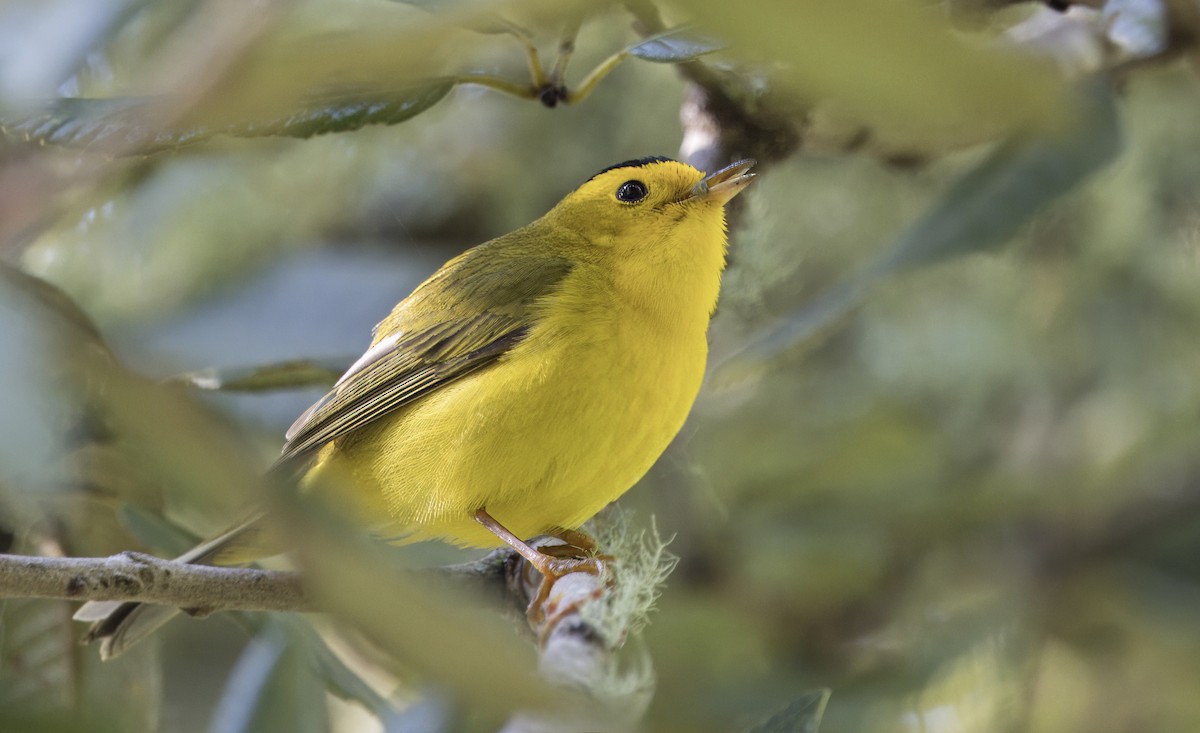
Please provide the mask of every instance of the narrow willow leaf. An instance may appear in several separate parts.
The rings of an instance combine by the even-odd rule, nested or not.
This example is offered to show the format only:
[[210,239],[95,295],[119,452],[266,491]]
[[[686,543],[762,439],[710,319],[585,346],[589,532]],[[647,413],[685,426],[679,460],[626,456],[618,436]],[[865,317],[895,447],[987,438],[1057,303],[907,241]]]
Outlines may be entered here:
[[166,98],[113,98],[109,99],[65,98],[50,102],[40,114],[23,120],[11,121],[0,120],[0,134],[18,140],[71,147],[87,147],[117,154],[144,154],[175,148],[205,140],[217,134],[245,137],[282,136],[304,138],[322,134],[356,130],[368,125],[393,125],[410,119],[432,107],[454,87],[455,79],[436,78],[385,92],[342,91],[272,117],[206,125],[202,123],[155,124],[161,108],[170,104]]
[[831,694],[830,690],[824,688],[808,692],[761,724],[751,729],[750,733],[817,733],[826,705]]
[[178,375],[171,380],[185,383],[198,389],[239,392],[264,392],[316,387],[328,387],[334,383],[352,360],[352,359],[321,362],[313,360],[296,360],[248,368],[218,369],[213,368]]
[[1120,126],[1113,91],[1107,80],[1089,80],[1078,90],[1077,125],[1058,134],[1014,139],[998,148],[984,162],[961,177],[926,214],[893,241],[882,254],[847,281],[791,313],[721,365],[717,379],[737,378],[739,371],[767,361],[828,328],[862,302],[882,278],[954,257],[1002,246],[1048,204],[1068,192],[1116,157],[1121,148]]
[[629,47],[627,51],[630,55],[643,60],[659,63],[677,63],[691,60],[722,49],[726,44],[700,34],[688,27],[677,27],[647,38]]

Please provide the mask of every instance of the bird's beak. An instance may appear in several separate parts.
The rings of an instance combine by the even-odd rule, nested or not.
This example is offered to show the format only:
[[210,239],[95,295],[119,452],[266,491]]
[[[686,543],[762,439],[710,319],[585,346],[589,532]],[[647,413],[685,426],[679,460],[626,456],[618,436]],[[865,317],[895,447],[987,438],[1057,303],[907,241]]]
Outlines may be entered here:
[[749,170],[757,163],[752,159],[746,159],[733,164],[710,175],[695,185],[687,198],[691,200],[715,201],[722,205],[730,200],[751,183],[756,175]]

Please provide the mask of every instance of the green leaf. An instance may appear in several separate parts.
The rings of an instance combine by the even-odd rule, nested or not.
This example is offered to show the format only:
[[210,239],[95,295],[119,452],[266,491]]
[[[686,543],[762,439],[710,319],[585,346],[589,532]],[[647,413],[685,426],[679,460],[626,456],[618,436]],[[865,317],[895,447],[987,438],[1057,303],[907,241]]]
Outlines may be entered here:
[[751,729],[750,733],[817,733],[826,705],[831,694],[829,689],[823,688],[808,692],[761,724]]
[[725,47],[724,43],[702,35],[688,27],[677,27],[647,38],[627,48],[628,55],[644,60],[659,63],[677,63],[691,60],[703,55],[720,50]]
[[229,677],[211,724],[210,730],[221,733],[322,733],[329,729],[324,690],[315,673],[315,666],[310,649],[303,635],[290,633],[290,627],[273,618],[246,648]]
[[[429,109],[446,96],[456,83],[453,78],[438,78],[411,84],[393,92],[380,94],[366,93],[359,95],[353,93],[341,92],[326,103],[319,102],[306,109],[302,109],[277,121],[279,131],[266,134],[280,134],[295,137],[309,137],[314,135],[353,130],[372,124],[393,125],[407,120]],[[226,134],[242,134],[238,131],[226,129]]]
[[264,392],[315,387],[328,387],[334,383],[353,359],[324,362],[309,360],[297,360],[246,368],[220,369],[212,368],[178,375],[171,380],[185,383],[197,389],[239,392]]
[[453,88],[455,80],[451,78],[434,78],[387,91],[342,90],[281,113],[258,119],[252,117],[211,125],[183,122],[162,126],[155,124],[158,110],[172,106],[168,98],[63,98],[48,103],[42,113],[26,119],[14,121],[0,120],[0,134],[23,141],[72,147],[98,148],[114,154],[143,154],[175,148],[202,141],[219,134],[243,137],[282,136],[304,138],[323,134],[356,130],[368,125],[393,125],[407,120],[431,108]]

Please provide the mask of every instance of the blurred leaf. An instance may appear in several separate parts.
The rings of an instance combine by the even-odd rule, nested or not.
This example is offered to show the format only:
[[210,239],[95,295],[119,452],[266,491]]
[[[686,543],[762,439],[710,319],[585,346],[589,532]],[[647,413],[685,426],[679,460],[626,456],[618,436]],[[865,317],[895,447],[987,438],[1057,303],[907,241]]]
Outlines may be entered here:
[[154,383],[111,364],[89,364],[89,377],[102,386],[97,395],[115,432],[124,437],[120,445],[130,465],[137,469],[139,482],[161,487],[167,506],[186,516],[178,517],[189,526],[212,525],[218,516],[221,525],[263,497],[263,485],[258,458],[248,440],[226,420],[202,407],[179,387]]
[[700,34],[690,27],[679,27],[651,36],[628,48],[627,52],[634,57],[648,61],[660,63],[677,63],[691,60],[700,56],[720,50],[725,47],[724,43]]
[[77,683],[73,656],[76,646],[68,603],[23,599],[0,599],[0,708],[36,701],[64,708],[72,706]]
[[199,543],[200,538],[172,524],[159,516],[131,503],[122,503],[117,511],[119,522],[143,545],[152,549],[155,553],[170,557],[179,556]]
[[0,482],[27,492],[38,490],[62,490],[71,484],[70,468],[64,462],[68,439],[86,411],[77,392],[80,360],[85,354],[105,361],[112,358],[94,326],[80,308],[52,285],[0,264],[0,403],[5,406],[0,418]]
[[218,369],[212,368],[179,375],[171,379],[200,389],[239,392],[263,392],[303,388],[331,386],[341,375],[349,361],[339,361],[320,362],[309,360],[295,360],[263,366],[235,369]]
[[[8,724],[4,715],[25,707],[39,711],[38,717],[52,720],[55,714],[70,714],[78,720],[96,721],[97,727],[112,727],[130,733],[147,733],[158,729],[161,687],[157,644],[146,644],[118,664],[104,665],[93,651],[78,644],[80,625],[70,619],[76,604],[36,599],[0,599],[0,731],[27,731],[27,727]],[[62,730],[79,730],[73,726]]]
[[[24,733],[73,733],[81,729],[81,720],[77,712],[64,710],[48,711],[40,705],[0,707],[0,730]],[[108,717],[93,716],[86,719],[86,730],[90,733],[129,733],[132,729],[126,728],[120,722]]]
[[[37,730],[34,720],[60,730],[76,729],[55,722],[61,714],[96,722],[94,727],[139,733],[157,730],[161,676],[157,663],[157,647],[150,643],[119,664],[107,665],[102,671],[100,659],[78,643],[79,626],[71,619],[76,603],[36,599],[0,599],[0,730],[11,731]],[[19,715],[22,708],[39,711],[20,723],[7,719],[5,715]],[[38,548],[28,541],[12,549],[19,554],[36,554]]]
[[831,695],[831,689],[818,689],[806,693],[784,709],[767,720],[751,729],[750,733],[817,733],[827,703]]
[[1122,146],[1114,93],[1106,79],[1094,79],[1078,90],[1078,128],[1060,134],[1013,140],[1003,145],[955,182],[934,207],[891,243],[889,247],[856,275],[790,314],[778,325],[757,337],[720,367],[725,379],[741,368],[759,364],[829,328],[859,304],[882,278],[938,262],[947,258],[986,250],[1004,244],[1044,207],[1072,189],[1116,157]]
[[190,61],[186,56],[168,83],[149,88],[144,96],[107,100],[73,100],[58,102],[38,118],[7,121],[8,135],[58,144],[85,145],[112,154],[131,154],[172,148],[216,135],[308,137],[329,132],[353,130],[369,124],[396,124],[424,111],[443,98],[455,82],[440,71],[460,50],[461,25],[475,19],[493,17],[498,9],[518,9],[555,18],[580,3],[549,3],[544,0],[510,0],[504,3],[469,3],[460,10],[415,18],[387,4],[357,4],[339,10],[333,23],[326,14],[273,5],[274,13],[236,3],[222,11],[208,50]]
[[1076,92],[1079,125],[1056,136],[1013,140],[1003,145],[977,167],[958,180],[936,206],[898,238],[868,272],[875,274],[904,271],[937,262],[945,258],[990,249],[1004,244],[1047,205],[1076,187],[1093,173],[1111,162],[1122,149],[1115,93],[1107,79],[1093,79]]
[[290,532],[305,539],[296,549],[295,558],[305,573],[307,588],[316,604],[352,624],[380,649],[404,665],[418,671],[476,711],[501,719],[518,710],[543,710],[580,701],[568,691],[551,689],[536,673],[533,646],[515,635],[509,623],[498,617],[492,609],[483,608],[475,596],[454,593],[395,567],[395,555],[384,545],[341,525],[333,508],[315,505],[310,498],[297,497],[276,509]]
[[295,634],[302,635],[312,651],[316,662],[318,674],[324,681],[330,692],[345,700],[357,702],[377,716],[383,722],[396,715],[396,708],[343,662],[328,646],[316,631],[308,624],[301,620],[296,622],[292,629]]
[[[482,34],[495,34],[518,33],[522,32],[519,27],[497,15],[486,13],[468,13],[459,23],[465,28]],[[430,13],[462,12],[465,8],[469,8],[473,4],[462,0],[393,0],[391,1],[419,8]]]
[[872,130],[900,129],[924,136],[931,144],[946,136],[976,141],[1036,130],[1060,129],[1067,117],[1062,100],[1063,84],[1051,66],[1015,52],[970,42],[952,30],[943,13],[931,4],[896,3],[889,0],[815,0],[799,3],[788,0],[757,0],[735,4],[722,0],[690,0],[685,4],[693,11],[698,24],[728,40],[732,51],[778,68],[777,78],[806,103],[833,101],[845,115]]
[[209,729],[215,733],[321,733],[330,729],[324,690],[315,673],[315,663],[306,636],[292,632],[291,626],[273,618],[248,645],[229,676]]
[[168,102],[161,99],[131,98],[97,99],[65,98],[50,103],[42,114],[20,121],[0,121],[0,132],[14,138],[37,143],[78,147],[97,147],[129,154],[145,154],[199,142],[218,134],[246,137],[283,136],[303,138],[329,133],[356,130],[368,125],[392,125],[408,120],[433,106],[453,88],[454,79],[438,78],[410,84],[396,90],[374,92],[343,90],[265,119],[248,119],[216,126],[155,126],[156,108]]
[[10,288],[31,298],[52,315],[79,333],[72,335],[87,339],[100,347],[105,348],[101,334],[91,318],[68,296],[59,288],[46,281],[4,263],[0,261],[0,289]]

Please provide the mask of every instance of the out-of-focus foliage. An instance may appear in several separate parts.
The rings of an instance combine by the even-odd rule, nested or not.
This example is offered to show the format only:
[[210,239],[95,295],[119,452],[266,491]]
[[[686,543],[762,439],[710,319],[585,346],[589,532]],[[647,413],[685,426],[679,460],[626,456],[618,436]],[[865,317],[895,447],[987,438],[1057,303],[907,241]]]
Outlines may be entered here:
[[[288,528],[306,538],[296,559],[332,613],[325,641],[300,621],[231,614],[172,623],[152,642],[101,668],[63,603],[0,600],[0,730],[123,730],[497,730],[514,707],[567,705],[532,675],[532,643],[511,634],[496,614],[399,574],[395,562],[431,564],[462,556],[444,547],[367,550],[315,507],[282,499],[259,481],[287,424],[368,341],[370,326],[437,264],[461,249],[527,222],[596,170],[616,161],[680,149],[679,109],[695,93],[667,62],[700,60],[735,108],[793,123],[802,150],[832,126],[841,154],[770,160],[738,212],[712,351],[730,369],[713,375],[677,445],[622,503],[658,520],[680,562],[642,635],[659,680],[645,730],[672,731],[1038,731],[1190,730],[1199,726],[1200,492],[1198,223],[1200,107],[1193,78],[1171,66],[1134,70],[1119,88],[1092,72],[1112,45],[1122,61],[1174,51],[1186,34],[1137,36],[1158,21],[1184,22],[1155,3],[1107,2],[1103,14],[1074,9],[1027,45],[1005,31],[1042,14],[1020,7],[955,30],[933,4],[889,1],[617,3],[516,2],[5,0],[0,13],[0,255],[63,289],[0,273],[0,551],[95,556],[133,547],[173,555],[189,538],[229,523],[245,504],[275,501]],[[1086,64],[1064,62],[1064,28],[1087,35]],[[529,43],[541,52],[541,87],[530,67]],[[569,68],[557,68],[557,47],[575,45]],[[896,167],[854,149],[924,166]]]
[[934,264],[944,259],[987,250],[1007,243],[1033,214],[1071,189],[1117,155],[1120,143],[1116,111],[1108,83],[1094,82],[1076,91],[1080,101],[1078,114],[1088,121],[1067,133],[1015,140],[999,149],[953,184],[938,203],[856,274],[793,313],[786,314],[779,325],[767,330],[741,349],[732,366],[720,363],[727,371],[717,371],[718,381],[739,367],[766,368],[777,354],[814,336],[863,301],[882,278]]

